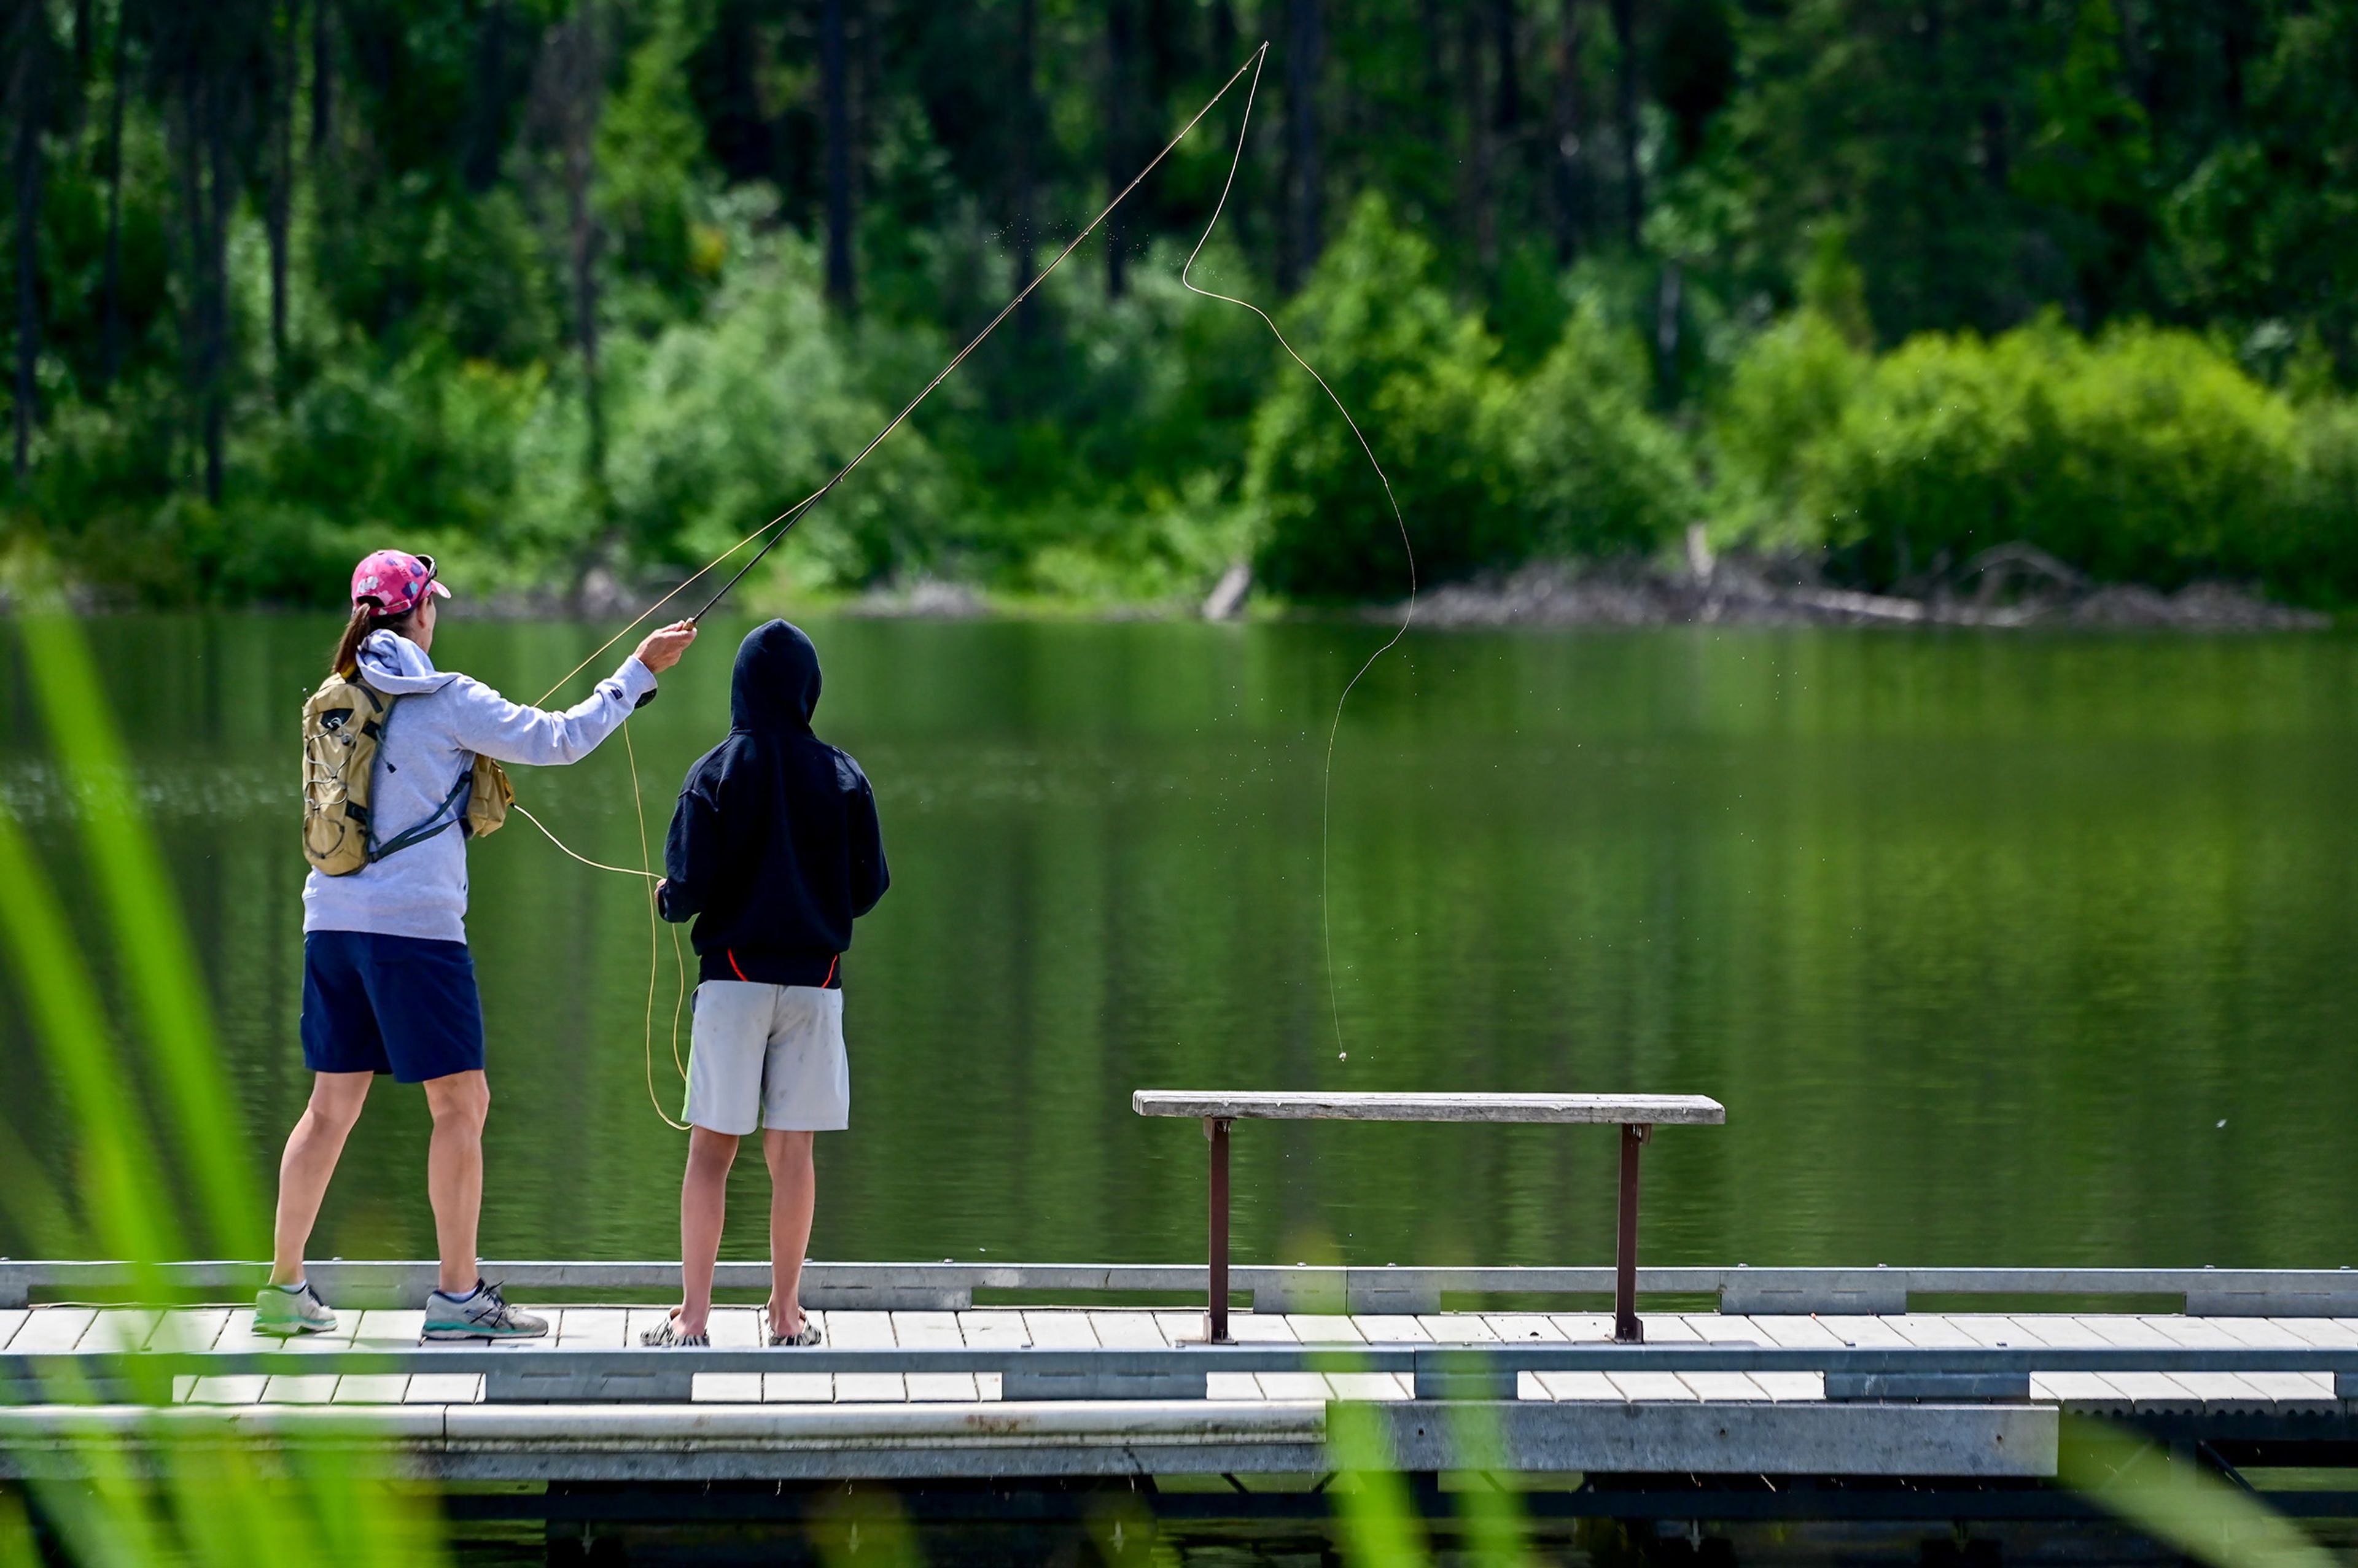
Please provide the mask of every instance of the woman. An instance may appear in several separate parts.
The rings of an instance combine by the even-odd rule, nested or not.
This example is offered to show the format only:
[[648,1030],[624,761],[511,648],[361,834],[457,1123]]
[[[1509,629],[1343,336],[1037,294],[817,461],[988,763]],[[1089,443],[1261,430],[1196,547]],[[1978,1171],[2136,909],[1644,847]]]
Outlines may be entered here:
[[303,1250],[341,1152],[377,1074],[423,1086],[433,1123],[427,1172],[440,1257],[438,1286],[427,1298],[423,1336],[434,1339],[533,1337],[546,1333],[546,1320],[515,1310],[477,1275],[476,1236],[482,1185],[481,1135],[488,1108],[481,1015],[465,931],[467,891],[462,780],[479,753],[506,762],[552,766],[579,761],[619,727],[697,636],[686,621],[653,633],[586,701],[560,714],[518,706],[471,677],[437,671],[429,658],[438,600],[449,596],[430,557],[382,549],[362,559],[352,576],[352,614],[331,666],[397,701],[384,723],[370,805],[380,844],[405,837],[413,842],[344,876],[311,871],[304,887],[305,975],[300,1033],[315,1087],[282,1157],[271,1281],[256,1296],[256,1331],[283,1336],[332,1330],[336,1318],[305,1278]]

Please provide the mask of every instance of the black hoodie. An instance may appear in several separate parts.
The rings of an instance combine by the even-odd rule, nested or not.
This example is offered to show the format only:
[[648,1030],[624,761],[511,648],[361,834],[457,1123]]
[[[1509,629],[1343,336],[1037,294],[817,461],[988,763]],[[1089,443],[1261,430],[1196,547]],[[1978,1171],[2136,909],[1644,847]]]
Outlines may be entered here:
[[805,633],[782,619],[756,627],[742,642],[733,667],[730,734],[689,769],[669,831],[660,911],[669,922],[697,921],[692,933],[701,978],[811,986],[839,985],[838,957],[851,944],[853,920],[874,907],[889,883],[871,786],[853,758],[817,739],[809,727],[822,685],[816,649]]

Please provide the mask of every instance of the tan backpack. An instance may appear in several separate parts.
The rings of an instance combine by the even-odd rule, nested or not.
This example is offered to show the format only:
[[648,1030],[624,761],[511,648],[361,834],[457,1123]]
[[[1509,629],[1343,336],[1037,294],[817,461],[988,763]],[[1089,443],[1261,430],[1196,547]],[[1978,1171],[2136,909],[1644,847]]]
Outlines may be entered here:
[[373,766],[396,700],[340,673],[328,677],[307,702],[303,713],[303,850],[308,862],[326,876],[346,875],[429,838],[449,825],[442,816],[463,792],[471,792],[459,824],[468,837],[488,835],[503,826],[514,792],[498,762],[479,754],[428,819],[384,842],[377,841],[371,812]]

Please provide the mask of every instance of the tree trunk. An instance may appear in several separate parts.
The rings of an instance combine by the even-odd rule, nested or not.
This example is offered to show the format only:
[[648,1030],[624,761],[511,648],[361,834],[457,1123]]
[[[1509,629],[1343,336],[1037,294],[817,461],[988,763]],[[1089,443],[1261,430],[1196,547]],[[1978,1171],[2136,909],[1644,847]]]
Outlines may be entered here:
[[332,20],[336,0],[315,0],[312,37],[313,51],[309,138],[309,153],[315,160],[324,154],[331,130],[332,103]]
[[1463,198],[1466,222],[1474,237],[1477,262],[1486,277],[1494,271],[1498,255],[1493,179],[1493,131],[1485,94],[1485,57],[1480,17],[1471,5],[1460,11],[1459,61],[1467,136]]
[[1610,10],[1617,45],[1617,127],[1623,164],[1625,237],[1631,248],[1639,245],[1646,207],[1639,144],[1639,66],[1636,26],[1636,0],[1611,0]]
[[208,503],[218,507],[222,498],[225,476],[224,449],[227,405],[228,316],[226,245],[234,187],[228,107],[209,94],[202,155],[210,166],[209,200],[204,203],[206,254],[203,265],[207,298],[202,330],[202,436],[205,457],[205,492]]
[[1580,30],[1580,0],[1560,0],[1550,132],[1549,168],[1550,214],[1559,265],[1570,265],[1576,254],[1585,216],[1585,184],[1579,136],[1582,124]]
[[1288,30],[1286,70],[1287,182],[1285,220],[1280,244],[1280,282],[1282,290],[1289,293],[1300,286],[1317,258],[1320,247],[1320,199],[1322,191],[1317,99],[1323,48],[1323,23],[1318,0],[1286,0]]
[[[593,141],[598,108],[596,100],[597,74],[593,65],[575,85],[586,93],[574,106],[572,130],[563,152],[569,238],[568,255],[574,300],[575,337],[581,355],[590,439],[588,461],[592,481],[602,487],[606,438],[600,388],[597,261],[598,233],[590,197],[593,175]],[[594,45],[584,41],[584,51],[594,49]]]
[[[1036,0],[1018,0],[1014,71],[1014,154],[1011,164],[1011,239],[1012,292],[1020,294],[1033,282],[1034,141],[1037,117],[1034,98],[1034,64]],[[1031,330],[1033,312],[1028,302],[1018,312],[1017,329],[1020,335]]]
[[838,308],[849,314],[856,305],[856,281],[853,254],[854,206],[851,176],[852,156],[846,41],[845,0],[821,0],[819,50],[825,141],[826,278],[827,297]]
[[1494,124],[1502,139],[1512,139],[1520,127],[1521,95],[1517,52],[1515,0],[1491,0],[1492,39],[1497,60],[1497,86]]
[[[1105,0],[1107,27],[1104,122],[1105,175],[1109,200],[1135,173],[1129,166],[1132,157],[1129,106],[1135,91],[1133,20],[1130,0]],[[1120,298],[1126,290],[1126,245],[1129,228],[1124,211],[1116,208],[1106,222],[1106,289],[1109,298]]]
[[111,386],[119,373],[122,361],[121,265],[122,152],[124,130],[127,50],[123,20],[118,16],[114,45],[112,97],[107,147],[107,223],[103,268],[102,302],[104,383]]
[[269,179],[265,214],[270,275],[270,327],[275,389],[282,404],[286,395],[287,305],[291,198],[293,123],[297,91],[296,74],[300,0],[288,0],[282,35],[274,54],[267,121],[270,135]]
[[16,24],[27,34],[14,40],[15,67],[9,95],[16,124],[13,161],[18,316],[14,386],[14,471],[20,481],[28,474],[30,438],[37,416],[37,370],[41,324],[38,294],[38,233],[43,168],[41,142],[50,65],[47,59],[47,14],[41,5],[22,6]]

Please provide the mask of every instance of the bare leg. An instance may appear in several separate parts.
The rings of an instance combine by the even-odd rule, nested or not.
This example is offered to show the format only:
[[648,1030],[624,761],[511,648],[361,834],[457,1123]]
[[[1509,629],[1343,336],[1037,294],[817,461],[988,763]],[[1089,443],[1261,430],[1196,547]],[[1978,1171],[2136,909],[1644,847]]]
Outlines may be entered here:
[[482,1183],[481,1137],[489,1105],[488,1081],[482,1070],[472,1070],[427,1080],[423,1085],[433,1120],[427,1171],[429,1196],[435,1217],[439,1257],[439,1288],[445,1292],[462,1295],[471,1291],[479,1280],[477,1244]]
[[282,1157],[275,1226],[272,1283],[292,1285],[304,1278],[304,1250],[347,1137],[359,1116],[374,1076],[371,1072],[318,1073],[307,1108],[290,1134]]
[[689,1152],[681,1191],[683,1304],[676,1315],[678,1331],[686,1336],[707,1333],[715,1268],[725,1217],[727,1179],[740,1142],[739,1137],[696,1126],[690,1129]]
[[790,1335],[800,1331],[805,1318],[799,1302],[799,1281],[814,1219],[816,1194],[813,1132],[766,1129],[763,1138],[773,1183],[770,1224],[773,1284],[768,1307],[772,1333]]

